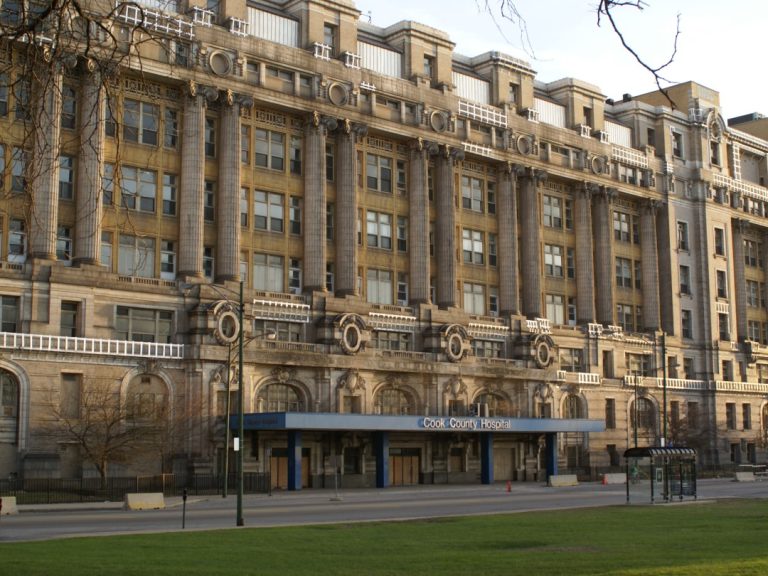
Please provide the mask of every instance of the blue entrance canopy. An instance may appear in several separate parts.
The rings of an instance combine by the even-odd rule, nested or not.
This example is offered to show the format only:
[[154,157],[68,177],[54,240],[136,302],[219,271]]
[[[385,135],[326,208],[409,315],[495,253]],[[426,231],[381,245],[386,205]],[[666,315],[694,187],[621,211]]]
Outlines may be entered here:
[[[547,419],[496,417],[409,416],[372,415],[327,413],[275,412],[271,413],[253,413],[244,415],[244,429],[249,430],[302,430],[369,431],[404,432],[445,432],[542,433],[580,433],[601,432],[605,430],[604,421],[595,419]],[[229,423],[233,427],[237,426],[238,416],[232,416]]]

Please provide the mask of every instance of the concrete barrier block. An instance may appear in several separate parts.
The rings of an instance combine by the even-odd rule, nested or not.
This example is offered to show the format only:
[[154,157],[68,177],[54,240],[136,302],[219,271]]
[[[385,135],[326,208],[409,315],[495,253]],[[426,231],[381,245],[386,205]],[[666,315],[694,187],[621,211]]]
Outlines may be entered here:
[[627,480],[626,477],[626,473],[607,473],[603,475],[603,484],[626,484]]
[[757,480],[753,472],[736,472],[734,480],[738,482],[753,482]]
[[552,475],[548,477],[548,486],[553,487],[576,486],[579,484],[576,475]]
[[161,509],[165,508],[164,496],[163,493],[131,493],[125,495],[124,509],[129,510],[140,510]]
[[2,501],[2,508],[0,511],[0,515],[14,515],[18,514],[17,502],[15,496],[5,496],[0,498]]

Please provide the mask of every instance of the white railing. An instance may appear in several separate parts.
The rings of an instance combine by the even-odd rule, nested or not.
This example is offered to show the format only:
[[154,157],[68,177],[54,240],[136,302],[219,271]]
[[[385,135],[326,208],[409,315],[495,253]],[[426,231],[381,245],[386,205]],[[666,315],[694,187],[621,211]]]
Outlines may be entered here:
[[314,42],[314,57],[323,60],[330,61],[332,56],[332,46],[317,42]]
[[140,26],[148,30],[188,39],[194,39],[194,24],[181,19],[181,18],[169,16],[153,10],[143,9],[139,6],[135,4],[123,4],[117,17],[118,19],[132,26]]
[[732,190],[740,192],[746,196],[757,200],[768,201],[768,190],[764,187],[741,180],[734,179],[719,173],[714,173],[714,182],[717,187],[726,187]]
[[494,155],[493,150],[489,147],[484,146],[464,141],[462,144],[465,152],[475,154],[486,157],[491,157]]
[[506,114],[501,110],[494,107],[461,100],[460,99],[459,104],[458,114],[467,118],[495,126],[506,128],[508,124]]
[[344,52],[344,65],[349,68],[357,69],[361,69],[361,56],[357,54],[353,53],[346,51],[348,52]]
[[311,311],[309,305],[296,302],[253,299],[253,317],[256,319],[263,319],[282,320],[292,322],[308,323],[311,318]]
[[749,382],[723,381],[714,381],[714,387],[716,391],[743,393],[756,393],[765,394],[768,390],[768,384]]
[[246,21],[232,16],[229,20],[229,29],[230,33],[236,36],[240,36],[245,37],[249,35],[249,23]]
[[598,323],[588,323],[587,327],[588,329],[588,335],[593,338],[599,337],[603,332],[603,326]]
[[402,332],[411,332],[415,331],[417,320],[416,316],[409,316],[371,312],[368,312],[368,323],[371,328]]
[[566,381],[567,376],[567,372],[564,370],[558,370],[556,373],[556,380],[559,381]]
[[180,344],[174,344],[90,338],[70,337],[47,335],[0,332],[0,349],[22,350],[42,352],[61,353],[70,353],[132,357],[170,359],[182,359],[184,355],[184,346]]
[[192,10],[193,23],[201,26],[210,28],[213,24],[216,15],[213,11],[201,8],[202,7],[193,7]]
[[579,372],[577,380],[579,384],[584,384],[599,385],[601,382],[601,375],[596,373],[583,373]]
[[529,332],[547,334],[551,333],[551,328],[549,320],[545,318],[537,318],[533,320],[526,320],[526,327]]
[[[178,13],[178,2],[174,0],[138,0],[135,2],[143,7],[144,7],[164,12]],[[118,1],[118,5],[122,3]]]
[[649,168],[648,158],[646,154],[634,149],[616,145],[613,145],[611,151],[612,159],[626,165],[643,168]]

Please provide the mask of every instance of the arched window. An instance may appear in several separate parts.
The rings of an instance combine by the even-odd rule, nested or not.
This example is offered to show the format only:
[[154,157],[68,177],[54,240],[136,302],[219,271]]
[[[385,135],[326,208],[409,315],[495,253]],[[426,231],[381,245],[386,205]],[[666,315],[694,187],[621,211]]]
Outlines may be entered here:
[[578,419],[584,417],[583,408],[581,400],[576,394],[568,394],[564,400],[563,409],[563,418],[570,419]]
[[636,407],[634,403],[632,404],[630,412],[630,420],[633,428],[636,426],[641,429],[646,429],[650,430],[655,428],[655,409],[653,404],[648,398],[638,398],[636,401]]
[[19,388],[18,383],[15,377],[6,371],[0,371],[0,418],[16,418],[18,415],[19,393]]
[[488,417],[507,417],[512,416],[512,406],[506,399],[499,395],[491,393],[484,393],[477,397],[476,403],[488,405]]
[[266,385],[260,395],[261,412],[300,412],[304,410],[304,404],[301,397],[296,389],[290,385],[279,383]]
[[375,409],[375,413],[386,415],[402,415],[413,414],[416,412],[415,405],[411,396],[402,390],[390,387],[379,391],[374,402]]
[[129,383],[127,394],[127,419],[137,421],[148,422],[160,420],[167,415],[168,401],[168,390],[163,380],[156,376],[144,374],[136,377]]

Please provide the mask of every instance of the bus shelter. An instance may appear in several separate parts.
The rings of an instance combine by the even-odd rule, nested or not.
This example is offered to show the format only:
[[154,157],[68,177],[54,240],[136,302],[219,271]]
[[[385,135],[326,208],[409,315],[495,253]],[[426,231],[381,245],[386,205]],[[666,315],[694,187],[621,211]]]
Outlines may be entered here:
[[696,453],[693,448],[681,447],[640,447],[626,450],[624,454],[627,480],[627,503],[654,503],[658,500],[669,502],[676,498],[682,500],[686,497],[697,498],[696,463]]

